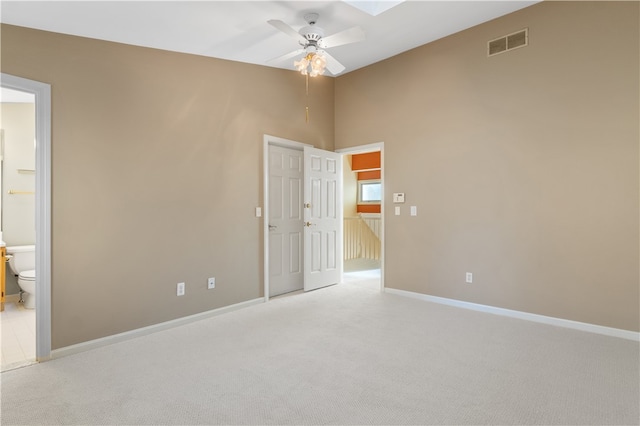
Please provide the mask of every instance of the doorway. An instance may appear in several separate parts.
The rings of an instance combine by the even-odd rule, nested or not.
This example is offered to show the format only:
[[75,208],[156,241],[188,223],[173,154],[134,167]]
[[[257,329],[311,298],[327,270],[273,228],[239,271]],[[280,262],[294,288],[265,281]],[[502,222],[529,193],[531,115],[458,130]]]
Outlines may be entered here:
[[35,258],[25,265],[24,270],[14,271],[16,263],[11,261],[13,256],[34,256],[36,253],[14,248],[18,246],[35,246],[35,108],[35,98],[33,94],[9,89],[3,87],[0,108],[0,185],[1,193],[0,239],[6,247],[7,253],[6,261],[0,267],[4,268],[3,303],[0,315],[2,326],[2,351],[1,370],[5,371],[35,363],[35,308],[28,303],[30,295],[23,293],[24,288],[18,282],[17,272],[27,272],[35,269]]
[[35,204],[36,279],[35,330],[36,337],[35,348],[35,361],[43,361],[49,359],[51,355],[51,88],[48,84],[3,73],[0,76],[0,87],[33,95],[35,99]]
[[[322,287],[328,282],[339,283],[344,282],[343,230],[342,166],[344,153],[379,151],[382,156],[383,144],[379,143],[338,151],[333,153],[316,149],[307,144],[265,135],[264,140],[263,169],[264,218],[263,231],[264,263],[264,300],[280,294]],[[327,205],[319,208],[319,197],[312,192],[320,186],[327,189],[324,193],[329,194]],[[382,268],[384,261],[383,243],[381,244],[378,288],[383,289]],[[321,275],[332,277],[319,286],[317,278]],[[326,212],[329,220],[322,222],[318,211]],[[383,228],[380,220],[380,238],[383,242]],[[332,182],[331,173],[336,173],[339,177]],[[286,176],[290,181],[285,185],[281,179]],[[317,167],[321,164],[328,164],[324,170]],[[304,194],[306,190],[311,194],[306,200]],[[272,150],[276,165],[272,167]],[[307,151],[301,161],[299,153]],[[324,274],[312,275],[323,269]],[[280,231],[291,229],[289,234]],[[323,259],[314,253],[322,253]],[[286,219],[291,223],[281,223]]]
[[270,297],[302,290],[309,291],[339,283],[342,275],[342,154],[318,149],[310,145],[271,136],[264,135],[264,293],[265,301]]
[[344,155],[344,247],[343,282],[373,289],[384,290],[384,142],[336,150]]

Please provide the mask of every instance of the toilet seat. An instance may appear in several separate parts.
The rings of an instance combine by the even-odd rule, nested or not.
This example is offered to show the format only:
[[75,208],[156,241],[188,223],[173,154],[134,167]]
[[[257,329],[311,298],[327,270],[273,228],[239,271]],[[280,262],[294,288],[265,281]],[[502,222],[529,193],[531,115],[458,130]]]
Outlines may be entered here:
[[35,276],[35,270],[26,270],[28,271],[24,271],[19,274],[18,279],[25,281],[35,281],[36,277]]

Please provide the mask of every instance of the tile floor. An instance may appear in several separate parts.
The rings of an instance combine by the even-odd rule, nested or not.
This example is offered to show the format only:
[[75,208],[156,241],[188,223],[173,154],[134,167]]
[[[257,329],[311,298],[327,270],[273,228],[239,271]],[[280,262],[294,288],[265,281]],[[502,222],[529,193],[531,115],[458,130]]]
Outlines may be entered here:
[[9,301],[5,305],[5,310],[0,313],[1,366],[0,370],[5,371],[35,363],[35,347],[36,343],[35,328],[35,310],[31,309],[25,309],[20,303]]

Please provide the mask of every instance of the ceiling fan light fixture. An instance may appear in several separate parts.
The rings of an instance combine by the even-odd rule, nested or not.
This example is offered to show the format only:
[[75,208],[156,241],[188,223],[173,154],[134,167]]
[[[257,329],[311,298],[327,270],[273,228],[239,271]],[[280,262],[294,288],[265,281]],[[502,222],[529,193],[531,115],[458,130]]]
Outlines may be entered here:
[[309,61],[306,56],[297,61],[294,61],[294,65],[297,71],[302,72],[300,73],[306,76],[309,63]]
[[312,57],[311,64],[314,69],[320,69],[324,70],[326,66],[326,58],[322,55],[318,53],[317,53]]
[[312,77],[324,74],[326,66],[326,60],[325,56],[318,52],[314,53],[309,53],[302,58],[298,61],[294,61],[294,65],[297,71],[299,71],[303,75],[308,75]]

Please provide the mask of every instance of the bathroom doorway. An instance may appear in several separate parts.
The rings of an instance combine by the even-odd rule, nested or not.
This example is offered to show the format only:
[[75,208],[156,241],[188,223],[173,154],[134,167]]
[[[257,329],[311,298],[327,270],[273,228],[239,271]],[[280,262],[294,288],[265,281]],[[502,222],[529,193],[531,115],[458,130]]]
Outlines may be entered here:
[[[12,258],[14,246],[35,246],[35,95],[2,87],[0,108],[0,187],[1,191],[0,204],[0,241],[9,247],[7,259]],[[6,261],[1,267],[5,268],[5,299],[4,308],[0,314],[0,320],[2,324],[2,348],[1,369],[4,371],[34,363],[36,358],[35,351],[36,335],[35,324],[35,309],[27,307],[24,302],[25,296],[12,266],[14,262]]]
[[[31,136],[24,135],[19,138],[31,145],[32,158],[28,160],[28,149],[24,149],[22,158],[16,163],[2,161],[3,169],[10,165],[19,179],[11,182],[4,172],[0,187],[2,191],[1,206],[3,211],[1,224],[4,238],[9,239],[8,245],[26,245],[35,239],[36,301],[32,323],[34,343],[29,348],[27,323],[19,325],[20,329],[12,332],[15,336],[17,343],[27,350],[30,357],[25,363],[47,360],[51,354],[51,183],[51,132],[51,106],[50,85],[2,73],[0,81],[3,108],[5,101],[17,99],[23,108],[9,107],[4,112],[31,109]],[[31,218],[27,218],[27,226],[9,219],[13,213],[5,212],[5,208],[13,204],[23,209],[30,208]],[[9,139],[14,137],[17,124],[8,121],[13,115],[3,113],[0,127],[13,126],[11,134],[4,132],[4,148],[8,148]],[[3,372],[5,368],[5,360],[8,368],[20,366],[14,357],[16,353],[6,359],[3,352]],[[8,337],[8,309],[3,314],[3,346]],[[7,289],[9,294],[19,292],[17,284],[10,281]],[[7,306],[16,298],[13,294]],[[10,279],[14,278],[9,270]],[[4,197],[15,197],[10,200]],[[7,227],[11,224],[11,232]]]

